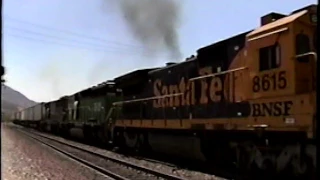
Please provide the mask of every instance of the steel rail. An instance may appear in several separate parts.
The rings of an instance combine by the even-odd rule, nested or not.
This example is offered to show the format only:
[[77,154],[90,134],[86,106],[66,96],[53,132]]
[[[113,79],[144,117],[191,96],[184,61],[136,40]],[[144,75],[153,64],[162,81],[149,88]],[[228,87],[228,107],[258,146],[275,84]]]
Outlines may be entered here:
[[[116,158],[108,156],[95,152],[70,144],[58,140],[50,137],[45,136],[41,134],[33,132],[30,132],[28,129],[28,133],[33,134],[52,141],[56,142],[69,147],[85,152],[103,159],[111,161],[115,163],[129,167],[143,172],[159,177],[166,179],[175,180],[185,180],[184,178],[180,177],[170,174],[164,173],[160,171],[154,170],[150,168],[141,166],[139,165]],[[111,174],[110,176],[113,178],[120,180],[119,178],[124,178],[119,176],[112,172],[105,172]],[[83,161],[91,167],[92,166],[96,166],[91,163],[84,160],[81,161]],[[97,167],[93,167],[94,169],[97,168],[98,172],[102,170],[102,168]],[[55,150],[59,148],[49,144],[50,147],[53,146]],[[74,156],[68,153],[69,155],[74,157]],[[42,140],[37,140],[40,141]],[[120,179],[123,180],[125,179]]]

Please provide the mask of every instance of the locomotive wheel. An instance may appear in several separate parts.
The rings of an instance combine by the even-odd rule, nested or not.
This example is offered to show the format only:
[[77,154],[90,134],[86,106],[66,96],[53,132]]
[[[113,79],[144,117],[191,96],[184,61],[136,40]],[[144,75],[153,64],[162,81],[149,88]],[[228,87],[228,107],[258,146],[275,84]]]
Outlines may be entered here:
[[131,132],[124,132],[125,143],[127,148],[132,150],[136,150],[139,149],[140,145],[139,136],[137,133]]
[[313,163],[311,158],[304,155],[301,156],[303,157],[299,157],[295,156],[291,158],[290,163],[289,170],[288,170],[290,174],[292,174],[296,177],[298,177],[304,179],[312,179],[312,178],[315,173],[314,170],[316,169],[313,167]]
[[104,132],[102,127],[99,127],[97,131],[97,138],[100,144],[104,146],[107,144],[107,138],[105,133]]
[[111,139],[111,135],[110,135],[108,127],[106,123],[101,124],[99,127],[98,125],[97,132],[97,138],[101,146],[102,145],[104,147],[108,147],[109,143],[109,142]]
[[136,150],[140,153],[145,153],[150,152],[151,148],[148,142],[147,134],[143,134],[143,133],[139,135],[139,144],[138,142],[139,146],[139,149]]
[[68,137],[68,125],[66,124],[61,124],[59,130],[60,128],[60,132],[61,136],[66,137]]
[[[262,173],[258,167],[253,163],[252,164],[253,148],[254,147],[253,143],[249,142],[245,142],[238,145],[236,149],[237,158],[236,163],[238,173],[240,176],[248,178],[248,179],[253,178],[258,178],[255,176],[259,176],[261,172]],[[271,166],[268,161],[265,161],[266,168],[267,167],[269,167],[269,165]]]
[[94,126],[89,129],[91,129],[90,133],[91,131],[92,140],[95,144],[99,144],[99,139],[98,132],[99,134],[98,130],[99,132],[99,127],[98,126]]
[[215,167],[222,168],[230,168],[234,169],[234,164],[233,166],[234,158],[234,153],[227,143],[219,141],[220,140],[216,139],[209,140],[204,137],[201,137],[201,150],[204,155],[207,162],[211,164]]
[[313,179],[315,175],[315,160],[316,156],[315,147],[311,145],[305,146],[297,144],[298,145],[292,146],[288,146],[284,149],[283,150],[281,154],[278,158],[278,167],[283,167],[281,171],[278,172],[282,174],[282,175],[286,176],[287,175],[291,175],[295,178],[309,179]]
[[90,127],[89,127],[86,125],[84,125],[83,128],[84,141],[88,143],[91,143],[92,137],[92,135]]
[[126,142],[125,140],[123,131],[115,130],[114,131],[114,136],[113,140],[114,144],[118,149],[120,151],[126,151]]

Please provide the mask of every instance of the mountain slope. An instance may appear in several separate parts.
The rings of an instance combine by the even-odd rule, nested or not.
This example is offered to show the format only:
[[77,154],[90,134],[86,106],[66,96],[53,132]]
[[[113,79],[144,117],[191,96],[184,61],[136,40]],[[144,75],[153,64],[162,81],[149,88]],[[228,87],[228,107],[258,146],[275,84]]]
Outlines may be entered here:
[[1,111],[4,112],[11,112],[16,110],[19,108],[24,108],[32,106],[36,104],[38,104],[37,103],[29,99],[24,95],[16,90],[12,89],[11,87],[7,86],[4,84],[2,84],[1,87]]

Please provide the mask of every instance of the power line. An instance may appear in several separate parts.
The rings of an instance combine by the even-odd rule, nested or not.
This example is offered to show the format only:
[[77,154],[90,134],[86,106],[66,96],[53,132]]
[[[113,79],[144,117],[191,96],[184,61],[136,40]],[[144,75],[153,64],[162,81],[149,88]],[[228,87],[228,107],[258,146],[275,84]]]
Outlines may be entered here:
[[14,18],[10,17],[11,16],[4,15],[5,18],[11,20],[22,23],[31,25],[37,27],[50,30],[56,31],[69,34],[76,36],[81,36],[79,37],[95,40],[102,41],[108,43],[121,45],[122,46],[137,47],[141,48],[142,47],[138,46],[130,44],[126,44],[113,41],[107,40],[102,38],[91,36],[86,35],[74,32],[67,30],[57,29],[59,28],[48,27],[43,25],[37,24],[30,22]]
[[[111,51],[107,49],[93,48],[83,47],[71,44],[67,44],[58,42],[44,40],[42,39],[38,39],[30,37],[22,36],[17,34],[9,33],[5,33],[5,35],[11,36],[17,38],[19,38],[31,41],[40,42],[47,44],[47,43],[59,45],[63,46],[79,48],[90,50],[93,50],[103,52],[112,52],[120,54],[126,54],[128,53],[128,55],[138,55],[138,54],[134,52],[129,52],[129,53],[124,51],[116,52],[118,51]],[[145,54],[142,53],[138,56],[145,56],[150,57]]]
[[[67,40],[71,42],[78,43],[76,44],[80,43],[89,45],[93,46],[97,46],[103,48],[114,49],[118,49],[116,48],[121,49],[118,47],[108,47],[93,43],[85,42],[84,42],[77,40],[66,38],[61,37],[53,35],[43,33],[39,32],[33,31],[28,30],[14,27],[12,27],[8,26],[10,27],[5,27],[5,29],[9,29],[14,30],[25,33],[30,34],[39,35],[45,37],[53,38],[61,40]],[[130,51],[132,49],[131,47]]]

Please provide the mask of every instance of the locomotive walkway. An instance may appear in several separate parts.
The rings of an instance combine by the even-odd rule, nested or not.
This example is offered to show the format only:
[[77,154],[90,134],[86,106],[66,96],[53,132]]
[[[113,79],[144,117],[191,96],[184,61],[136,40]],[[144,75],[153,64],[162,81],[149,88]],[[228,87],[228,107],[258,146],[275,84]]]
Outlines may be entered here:
[[2,128],[1,137],[2,152],[1,160],[2,172],[1,179],[6,180],[44,180],[48,179],[53,180],[86,180],[90,179],[98,180],[107,179],[106,177],[91,170],[82,166],[79,164],[61,155],[47,147],[25,136],[20,132],[14,129],[9,125],[5,124],[1,124],[1,130]]

